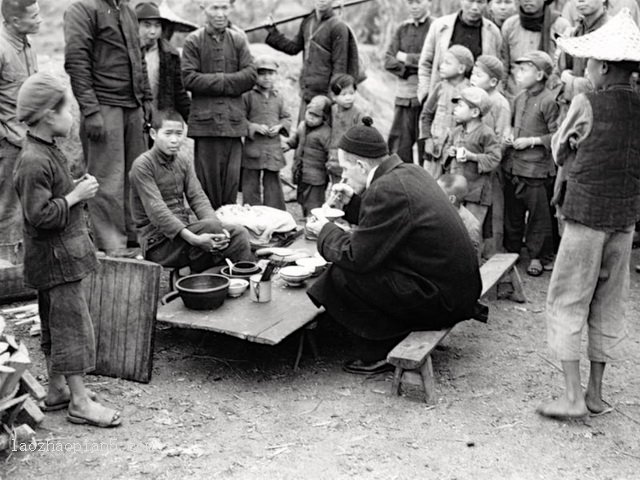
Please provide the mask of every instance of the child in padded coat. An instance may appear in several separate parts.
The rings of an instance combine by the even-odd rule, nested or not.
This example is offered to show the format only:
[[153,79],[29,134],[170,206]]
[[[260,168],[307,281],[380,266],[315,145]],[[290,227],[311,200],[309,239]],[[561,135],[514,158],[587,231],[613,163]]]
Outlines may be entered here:
[[328,182],[328,174],[327,165],[331,143],[331,128],[328,123],[331,107],[331,101],[325,96],[315,96],[305,109],[305,119],[300,124],[297,130],[288,140],[285,147],[285,151],[295,148],[295,153],[293,167],[293,180],[297,187],[297,201],[301,205],[304,216],[308,216],[311,210],[322,206],[325,201],[325,193]]

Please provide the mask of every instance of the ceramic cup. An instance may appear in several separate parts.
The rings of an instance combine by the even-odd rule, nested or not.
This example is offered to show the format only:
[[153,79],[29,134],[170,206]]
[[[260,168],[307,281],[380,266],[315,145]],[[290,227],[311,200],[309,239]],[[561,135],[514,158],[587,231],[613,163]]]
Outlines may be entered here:
[[250,277],[250,284],[249,288],[250,292],[250,300],[259,303],[266,303],[271,301],[271,297],[272,285],[271,280],[260,282],[262,274],[257,274]]

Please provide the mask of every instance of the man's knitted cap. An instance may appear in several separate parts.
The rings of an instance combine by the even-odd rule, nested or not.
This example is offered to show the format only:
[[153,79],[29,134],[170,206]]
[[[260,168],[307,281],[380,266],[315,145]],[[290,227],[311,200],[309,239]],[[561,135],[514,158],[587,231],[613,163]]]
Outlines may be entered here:
[[467,48],[461,45],[453,45],[446,51],[452,54],[461,64],[465,66],[465,72],[467,73],[471,71],[474,65],[474,58],[472,52]]
[[488,74],[491,78],[495,78],[502,81],[504,74],[504,67],[502,61],[496,57],[492,55],[480,55],[476,60],[475,65],[480,68]]
[[18,94],[17,103],[17,116],[18,120],[30,126],[35,124],[51,109],[56,106],[65,95],[67,91],[67,87],[61,78],[51,73],[45,72],[39,72],[27,78],[20,89]]
[[362,118],[362,125],[358,125],[351,128],[343,135],[338,145],[340,149],[352,154],[367,158],[381,158],[389,154],[387,144],[379,131],[373,127],[373,121],[371,117],[366,116]]

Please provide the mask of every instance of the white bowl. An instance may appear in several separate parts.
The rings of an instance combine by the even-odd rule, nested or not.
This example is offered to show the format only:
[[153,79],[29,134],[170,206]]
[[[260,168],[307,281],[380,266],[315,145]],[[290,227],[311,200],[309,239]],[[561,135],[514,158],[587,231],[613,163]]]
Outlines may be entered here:
[[336,208],[326,207],[321,207],[319,208],[315,208],[311,210],[311,215],[318,217],[323,217],[331,221],[335,220],[344,216],[345,215],[344,211]]
[[228,291],[228,296],[234,298],[241,296],[247,289],[249,285],[249,281],[242,279],[230,279],[230,283]]
[[296,260],[296,265],[306,268],[310,271],[312,276],[320,274],[327,264],[327,262],[324,258],[317,256],[312,257],[307,257]]
[[298,286],[302,284],[306,279],[310,277],[312,273],[310,269],[300,266],[288,266],[280,269],[279,272],[280,277],[289,285],[294,286]]

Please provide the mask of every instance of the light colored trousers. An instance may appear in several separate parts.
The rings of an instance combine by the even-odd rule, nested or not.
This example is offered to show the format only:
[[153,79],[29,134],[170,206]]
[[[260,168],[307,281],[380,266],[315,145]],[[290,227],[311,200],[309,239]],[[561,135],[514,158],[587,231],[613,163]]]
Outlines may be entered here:
[[595,230],[567,219],[549,286],[546,308],[548,344],[560,361],[579,361],[583,326],[588,325],[588,357],[590,361],[608,363],[621,357],[623,341],[626,337],[625,306],[629,288],[629,267],[633,235],[633,227],[621,232],[607,232]]

